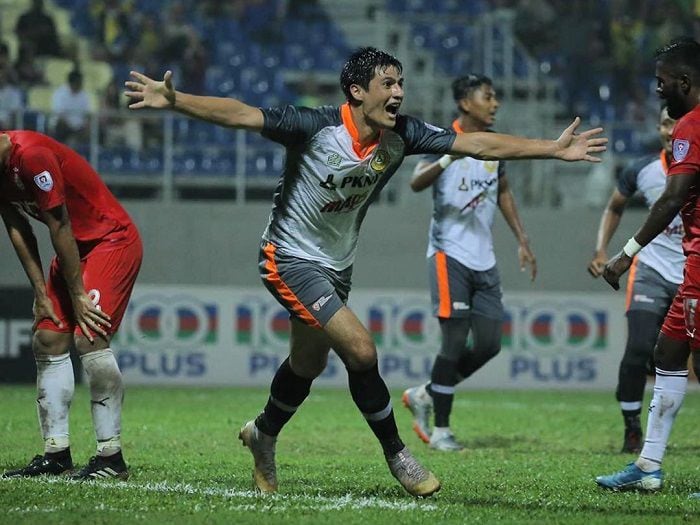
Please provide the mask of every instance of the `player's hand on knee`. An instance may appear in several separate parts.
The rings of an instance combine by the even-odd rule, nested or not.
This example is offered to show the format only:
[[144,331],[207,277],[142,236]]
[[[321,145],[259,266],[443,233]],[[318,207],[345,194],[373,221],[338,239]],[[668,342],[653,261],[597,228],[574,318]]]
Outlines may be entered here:
[[92,343],[94,339],[92,332],[99,334],[106,337],[107,333],[105,329],[111,327],[110,317],[107,313],[102,311],[98,305],[95,305],[87,294],[84,293],[73,297],[73,304],[75,320],[85,337]]
[[38,323],[44,319],[51,319],[58,328],[63,328],[63,324],[55,312],[51,300],[47,297],[35,297],[32,310],[34,317],[32,328],[32,332],[36,330]]

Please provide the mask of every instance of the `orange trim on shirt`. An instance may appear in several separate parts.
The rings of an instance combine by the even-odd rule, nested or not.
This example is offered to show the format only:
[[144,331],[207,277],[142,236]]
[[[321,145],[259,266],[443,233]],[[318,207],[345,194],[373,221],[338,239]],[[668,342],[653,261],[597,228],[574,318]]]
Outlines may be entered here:
[[666,155],[665,151],[662,148],[660,155],[660,159],[662,167],[664,174],[668,175],[669,166]]
[[637,269],[638,258],[634,257],[632,264],[630,268],[627,282],[626,295],[626,300],[625,311],[629,310],[631,304],[635,278]]
[[341,115],[343,123],[351,137],[353,149],[359,158],[363,159],[370,155],[379,143],[379,138],[375,141],[363,147],[359,140],[359,133],[353,119],[351,109],[349,103],[346,103],[341,106]]
[[317,328],[321,328],[320,324],[312,314],[310,313],[293,292],[280,277],[274,257],[276,248],[273,244],[268,243],[263,250],[266,258],[265,267],[269,274],[264,278],[272,284],[280,296],[296,315],[308,325]]
[[439,302],[438,313],[438,318],[449,318],[451,313],[451,301],[449,287],[447,263],[447,258],[445,252],[437,251],[435,256]]
[[461,134],[459,133],[464,133],[464,131],[459,122],[457,119],[455,119],[452,124],[452,128],[456,133]]

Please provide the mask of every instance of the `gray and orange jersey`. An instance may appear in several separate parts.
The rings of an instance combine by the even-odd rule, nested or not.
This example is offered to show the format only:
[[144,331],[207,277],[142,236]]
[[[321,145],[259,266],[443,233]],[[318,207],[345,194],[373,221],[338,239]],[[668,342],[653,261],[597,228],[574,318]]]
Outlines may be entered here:
[[[684,233],[683,223],[679,213],[666,228],[636,255],[639,260],[656,271],[666,280],[675,284],[680,284],[683,280],[683,268],[685,261],[682,246],[682,241]],[[626,197],[630,197],[636,193],[640,193],[649,209],[665,190],[668,168],[663,150],[660,155],[643,157],[627,166],[622,172],[617,182],[617,190]]]
[[[484,271],[493,268],[496,264],[491,230],[498,201],[498,179],[505,175],[505,163],[497,161],[484,161],[468,157],[454,160],[444,171],[433,184],[433,212],[429,232],[427,256],[431,257],[438,252],[443,252],[471,270]],[[457,121],[453,121],[452,127],[457,134],[463,132]],[[427,162],[434,162],[439,157],[427,155],[423,160]]]
[[286,149],[285,169],[275,191],[272,210],[263,238],[277,247],[279,253],[314,261],[339,272],[353,264],[359,230],[369,205],[399,167],[405,155],[426,153],[445,153],[450,150],[456,136],[455,132],[433,126],[410,116],[398,115],[394,129],[383,130],[377,142],[365,148],[361,148],[349,104],[339,107],[308,108],[289,106],[262,110],[264,117],[262,136],[284,145]]

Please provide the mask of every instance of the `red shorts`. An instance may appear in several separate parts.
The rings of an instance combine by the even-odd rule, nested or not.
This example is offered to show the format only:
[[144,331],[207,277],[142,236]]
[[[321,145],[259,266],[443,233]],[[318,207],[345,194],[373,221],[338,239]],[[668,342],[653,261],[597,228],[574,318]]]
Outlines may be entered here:
[[[113,335],[117,330],[122,320],[141,265],[143,250],[141,240],[135,228],[129,235],[114,239],[107,239],[95,245],[85,253],[81,253],[81,265],[83,284],[92,301],[111,317],[111,327],[105,329],[109,335]],[[53,257],[51,264],[47,285],[47,293],[52,302],[54,310],[63,324],[63,328],[59,328],[51,319],[44,319],[38,323],[37,328],[57,332],[83,334],[74,321],[72,304],[57,258]]]
[[684,269],[684,279],[675,296],[666,316],[661,330],[664,335],[673,339],[688,342],[692,350],[700,348],[700,332],[695,331],[700,325],[700,310],[699,306],[700,294],[700,257],[691,255],[686,261]]

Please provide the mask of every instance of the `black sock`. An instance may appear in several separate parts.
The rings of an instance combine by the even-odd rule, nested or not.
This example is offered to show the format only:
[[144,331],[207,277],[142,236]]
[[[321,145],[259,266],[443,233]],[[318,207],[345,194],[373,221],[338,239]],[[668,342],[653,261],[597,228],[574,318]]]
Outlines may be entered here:
[[283,427],[291,418],[309,394],[313,380],[301,377],[294,373],[287,358],[278,369],[271,384],[271,394],[263,411],[255,420],[256,427],[265,434],[271,436],[277,436]]
[[454,386],[457,381],[456,364],[440,355],[438,355],[435,360],[431,374],[431,381],[427,389],[433,400],[435,427],[449,427],[449,422],[454,396]]
[[641,429],[641,424],[640,419],[641,409],[636,409],[634,410],[622,410],[623,417],[626,430],[627,429]]
[[400,439],[395,421],[390,399],[390,395],[385,383],[379,374],[376,362],[373,367],[367,370],[356,372],[348,370],[349,386],[352,397],[356,405],[363,414],[373,432],[380,442],[385,454],[389,456],[394,455],[404,448],[404,444]]
[[67,459],[71,459],[71,454],[70,447],[65,449],[57,452],[45,452],[44,455],[45,458],[55,460],[61,462]]

